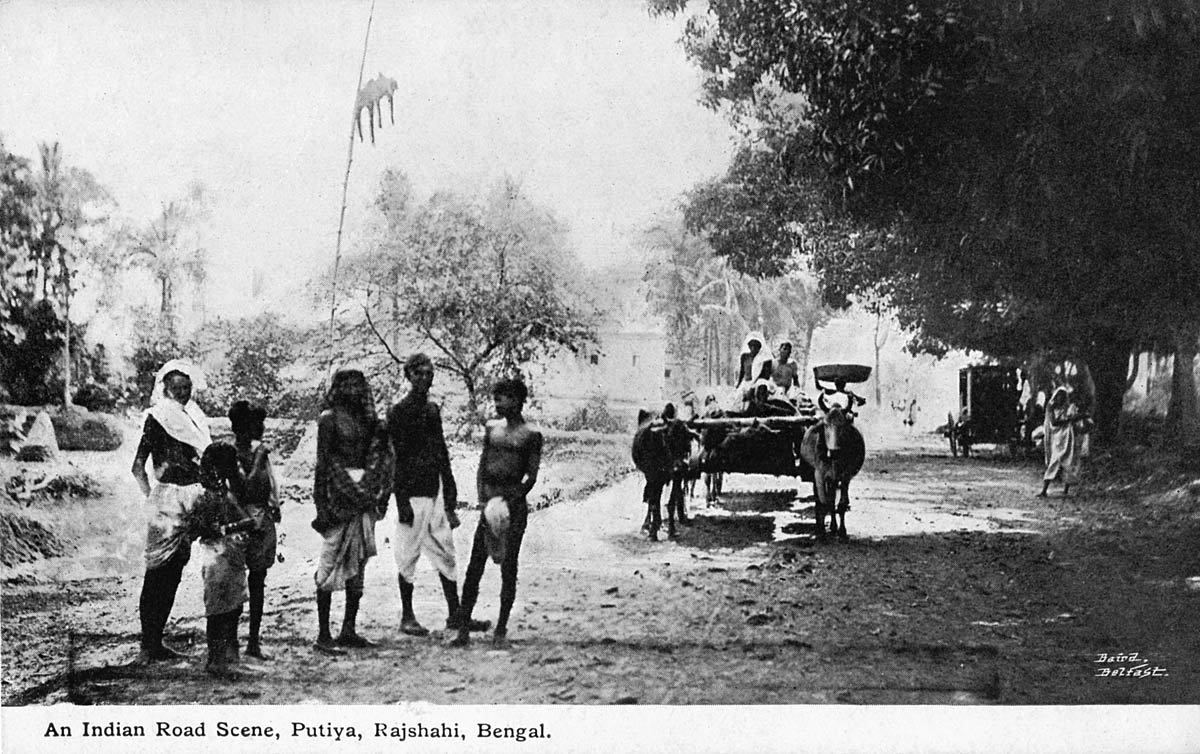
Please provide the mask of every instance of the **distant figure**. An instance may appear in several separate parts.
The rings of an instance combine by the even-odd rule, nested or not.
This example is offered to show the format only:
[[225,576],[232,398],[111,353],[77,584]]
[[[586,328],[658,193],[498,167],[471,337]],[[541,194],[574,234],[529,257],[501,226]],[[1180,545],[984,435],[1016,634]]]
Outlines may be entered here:
[[529,515],[527,496],[537,481],[543,445],[543,435],[525,422],[522,410],[528,394],[525,384],[519,379],[504,379],[492,388],[498,420],[487,423],[477,477],[477,491],[482,513],[475,532],[470,560],[463,586],[457,637],[451,643],[456,646],[468,645],[473,610],[478,597],[480,581],[489,555],[501,566],[500,609],[493,636],[493,644],[502,647],[507,646],[507,626],[516,593],[520,549]]
[[[365,568],[368,560],[377,553],[374,529],[376,522],[385,515],[390,491],[390,458],[365,375],[357,369],[340,369],[333,375],[324,410],[318,420],[317,457],[314,484],[315,519],[311,526],[324,537],[315,575],[319,632],[313,649],[328,654],[346,654],[342,647],[361,648],[374,644],[356,633],[356,619],[363,593]],[[346,595],[345,612],[340,634],[335,641],[329,627],[332,592],[345,589]]]
[[1071,485],[1077,480],[1082,455],[1075,421],[1080,418],[1076,404],[1072,402],[1068,386],[1064,383],[1055,388],[1047,402],[1044,421],[1044,447],[1047,467],[1043,477],[1043,485],[1038,497],[1046,497],[1051,482],[1061,482],[1064,486],[1063,495],[1068,496]]
[[[200,484],[200,456],[211,442],[207,418],[192,399],[193,386],[203,381],[203,374],[186,360],[170,360],[156,374],[151,400],[131,471],[153,513],[148,529],[145,553],[146,568],[139,604],[141,627],[141,659],[146,662],[182,659],[184,655],[163,644],[163,633],[171,611],[184,568],[190,559],[191,537],[188,527],[188,518],[203,489]],[[146,472],[146,460],[152,461],[156,481],[152,488]]]
[[[706,491],[706,502],[710,504],[718,499],[722,491],[723,481],[723,474],[719,472],[709,472],[704,475]],[[716,418],[723,414],[714,394],[708,394],[705,399],[702,414],[703,418]],[[705,456],[718,446],[724,438],[724,432],[716,432],[710,429],[705,435],[705,446],[701,452]],[[701,458],[702,465],[706,458]]]
[[231,406],[229,412],[239,467],[246,478],[245,489],[241,496],[242,505],[255,522],[255,527],[246,534],[246,564],[249,574],[249,634],[245,655],[266,661],[270,659],[261,649],[260,630],[265,598],[265,583],[267,572],[276,560],[277,537],[276,524],[281,520],[277,487],[269,457],[269,448],[262,442],[266,413],[262,407],[240,399]]

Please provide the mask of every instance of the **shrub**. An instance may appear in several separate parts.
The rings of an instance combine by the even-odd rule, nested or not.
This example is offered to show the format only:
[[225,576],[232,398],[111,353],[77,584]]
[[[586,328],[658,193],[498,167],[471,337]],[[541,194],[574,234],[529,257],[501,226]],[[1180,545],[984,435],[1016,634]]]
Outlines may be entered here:
[[111,451],[120,447],[123,436],[116,418],[102,414],[93,414],[86,411],[75,410],[51,414],[51,419],[60,449],[65,450]]
[[74,404],[89,411],[111,411],[117,406],[118,395],[111,389],[103,385],[95,384],[88,384],[78,389],[72,399]]
[[626,430],[625,423],[608,409],[606,399],[602,396],[593,396],[586,404],[575,409],[561,424],[561,428],[568,431],[579,431],[588,430],[603,433],[620,433]]

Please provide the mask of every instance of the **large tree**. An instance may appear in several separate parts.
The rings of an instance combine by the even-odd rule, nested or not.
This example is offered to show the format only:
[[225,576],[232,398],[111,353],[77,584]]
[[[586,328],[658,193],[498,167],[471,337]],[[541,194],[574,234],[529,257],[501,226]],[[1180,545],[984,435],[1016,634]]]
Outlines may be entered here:
[[399,364],[405,345],[424,346],[464,383],[469,420],[477,418],[480,401],[496,378],[524,370],[533,362],[560,349],[574,349],[594,339],[594,313],[579,302],[586,300],[570,281],[577,278],[564,227],[549,211],[533,203],[511,179],[500,180],[481,199],[442,191],[420,202],[403,174],[390,170],[383,177],[376,202],[379,223],[363,245],[364,250],[347,260],[345,278],[351,293],[345,306],[359,308],[361,317],[352,321],[360,336],[367,332]]
[[[0,374],[20,399],[44,401],[50,398],[45,388],[60,378],[63,404],[71,403],[72,359],[81,353],[80,345],[72,339],[71,303],[80,281],[79,271],[92,263],[95,251],[91,248],[102,230],[113,202],[106,191],[88,171],[66,164],[59,144],[40,144],[36,170],[26,161],[8,152],[0,142],[0,312],[0,352],[4,362]],[[55,353],[62,351],[57,376],[52,365]]]
[[[697,191],[689,221],[710,233],[715,247],[748,272],[775,273],[794,253],[810,253],[831,301],[854,293],[887,302],[925,350],[961,347],[1019,359],[1038,354],[1085,360],[1095,380],[1097,417],[1103,438],[1115,433],[1130,353],[1150,344],[1177,352],[1176,367],[1184,381],[1200,331],[1198,240],[1200,236],[1200,16],[1196,0],[1061,0],[1041,3],[854,0],[709,0],[707,14],[690,18],[684,40],[691,57],[706,73],[705,98],[710,105],[728,110],[750,138],[724,179]],[[1172,420],[1182,435],[1195,432],[1195,395],[1181,395]],[[687,0],[651,0],[658,12],[679,12]]]

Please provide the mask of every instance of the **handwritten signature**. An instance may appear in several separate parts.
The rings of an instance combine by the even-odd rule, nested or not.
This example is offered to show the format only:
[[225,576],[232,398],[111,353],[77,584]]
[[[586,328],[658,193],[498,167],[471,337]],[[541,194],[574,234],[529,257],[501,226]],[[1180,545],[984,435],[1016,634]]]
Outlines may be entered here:
[[1094,677],[1130,677],[1135,678],[1158,677],[1164,677],[1169,675],[1167,669],[1143,657],[1137,652],[1113,654],[1101,652],[1095,654],[1094,664],[1103,665],[1095,668]]

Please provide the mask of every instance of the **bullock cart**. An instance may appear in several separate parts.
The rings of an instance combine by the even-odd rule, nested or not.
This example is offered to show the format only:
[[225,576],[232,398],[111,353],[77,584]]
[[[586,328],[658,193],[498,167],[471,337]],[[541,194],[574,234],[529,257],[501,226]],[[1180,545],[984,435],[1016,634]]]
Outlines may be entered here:
[[[806,432],[820,421],[820,411],[807,400],[797,405],[786,401],[772,400],[763,407],[772,415],[748,416],[729,415],[718,417],[692,419],[688,425],[701,434],[703,448],[699,458],[699,471],[712,474],[726,474],[733,473],[799,477],[803,481],[812,482],[814,478],[813,466],[801,457],[801,448]],[[823,396],[844,390],[846,384],[863,382],[870,376],[871,368],[854,364],[827,364],[815,367],[813,371],[818,393]],[[836,387],[832,388],[823,383],[833,383]]]

